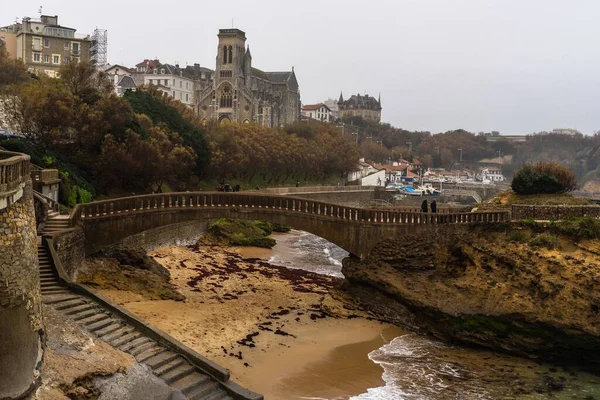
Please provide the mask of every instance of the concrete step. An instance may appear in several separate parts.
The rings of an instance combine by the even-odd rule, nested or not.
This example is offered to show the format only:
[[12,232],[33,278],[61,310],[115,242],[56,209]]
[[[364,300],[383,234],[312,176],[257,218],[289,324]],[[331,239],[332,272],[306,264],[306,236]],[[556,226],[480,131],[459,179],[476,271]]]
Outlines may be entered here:
[[113,319],[107,316],[107,318],[93,323],[87,324],[86,325],[86,329],[89,331],[93,332],[100,329],[104,328],[112,324],[114,321]]
[[95,304],[81,302],[81,304],[77,304],[72,307],[67,308],[63,309],[63,313],[67,315],[77,314],[77,313],[89,310],[96,308]]
[[138,345],[128,351],[128,353],[134,356],[134,357],[142,353],[147,350],[154,348],[156,344],[156,342],[150,340],[150,341],[140,345]]
[[207,396],[201,396],[203,395],[197,396],[191,393],[188,397],[189,399],[194,400],[223,400],[230,399],[230,398],[227,393],[222,389],[217,389],[216,391]]
[[178,356],[178,357],[163,365],[157,368],[153,368],[155,375],[160,376],[169,372],[176,368],[177,368],[183,365],[188,365],[185,359],[184,359],[180,356]]
[[57,278],[53,275],[49,276],[40,276],[40,283],[49,282],[56,282],[57,280]]
[[99,312],[95,309],[86,309],[88,310],[81,311],[70,316],[73,320],[78,321],[95,315]]
[[124,336],[118,338],[110,342],[115,347],[119,347],[124,344],[134,340],[143,335],[138,331],[134,331]]
[[55,306],[68,301],[79,300],[81,301],[81,297],[73,294],[74,293],[70,293],[66,295],[49,296],[43,299],[44,304],[52,305],[56,308],[57,307]]
[[136,360],[141,363],[159,354],[166,351],[165,347],[157,346],[157,345],[140,353],[136,355],[135,356]]
[[164,365],[169,363],[179,357],[177,353],[168,350],[149,358],[143,362],[151,368],[155,370],[163,366]]
[[219,398],[215,395],[219,395],[223,394],[226,397],[226,393],[220,390],[218,382],[210,380],[207,376],[206,378],[208,378],[199,385],[192,389],[183,393],[190,399],[202,399],[212,395],[212,398]]
[[134,331],[136,329],[135,328],[128,326],[124,325],[123,327],[117,330],[107,334],[100,336],[102,340],[103,340],[109,343],[114,340],[118,338],[126,335]]
[[205,383],[209,381],[209,377],[195,371],[174,382],[171,386],[173,388],[181,391],[185,395],[186,395]]
[[123,327],[123,325],[117,320],[113,319],[112,324],[108,326],[98,330],[94,332],[98,337],[101,337],[115,332],[119,329]]
[[68,289],[61,287],[57,289],[54,289],[56,288],[51,289],[43,288],[41,291],[43,296],[44,295],[48,295],[65,294],[69,294],[71,293]]
[[187,362],[160,376],[161,380],[162,379],[168,384],[170,385],[175,382],[181,379],[194,372],[195,368]]
[[94,323],[108,319],[110,319],[109,315],[99,310],[95,310],[96,314],[93,315],[82,319],[79,319],[77,322],[86,326]]
[[45,282],[40,284],[40,287],[45,290],[59,289],[64,290],[65,288],[59,285],[57,280],[50,282]]
[[127,352],[137,346],[152,341],[148,338],[143,336],[126,343],[118,348],[121,350]]
[[78,306],[84,304],[88,304],[79,297],[75,297],[74,299],[65,301],[54,305],[54,308],[60,311],[61,310],[69,309],[69,308]]

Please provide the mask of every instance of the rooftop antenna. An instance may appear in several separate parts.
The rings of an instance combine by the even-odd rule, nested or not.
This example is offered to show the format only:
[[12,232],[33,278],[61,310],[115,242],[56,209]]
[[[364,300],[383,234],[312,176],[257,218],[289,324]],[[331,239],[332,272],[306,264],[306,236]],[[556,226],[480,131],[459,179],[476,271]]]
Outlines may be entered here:
[[40,15],[41,16],[43,12],[43,6],[40,6],[38,12]]
[[232,17],[232,30],[234,27],[234,20]]

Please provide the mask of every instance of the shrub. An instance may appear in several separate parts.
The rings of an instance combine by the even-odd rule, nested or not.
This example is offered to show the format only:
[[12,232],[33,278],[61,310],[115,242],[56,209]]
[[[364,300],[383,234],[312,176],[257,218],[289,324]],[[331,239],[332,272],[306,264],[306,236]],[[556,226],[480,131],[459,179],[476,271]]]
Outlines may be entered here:
[[568,218],[564,220],[552,223],[550,227],[563,234],[576,238],[589,239],[600,238],[600,220],[593,218]]
[[550,162],[539,162],[533,165],[527,163],[517,171],[511,185],[514,192],[521,194],[557,194],[570,192],[576,189],[578,185],[577,179],[574,173],[564,166]]
[[526,243],[529,239],[528,235],[525,232],[521,231],[512,231],[507,235],[507,239],[512,242],[521,243]]
[[549,234],[538,234],[535,238],[531,240],[530,245],[535,248],[544,248],[552,250],[553,249],[557,249],[561,248],[559,238],[553,235]]

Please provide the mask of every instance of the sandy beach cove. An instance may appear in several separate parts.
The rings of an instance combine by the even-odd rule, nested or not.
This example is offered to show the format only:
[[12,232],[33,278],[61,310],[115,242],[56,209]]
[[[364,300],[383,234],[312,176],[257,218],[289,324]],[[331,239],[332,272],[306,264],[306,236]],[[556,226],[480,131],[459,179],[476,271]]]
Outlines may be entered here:
[[265,395],[265,399],[345,399],[382,385],[382,369],[367,358],[368,354],[403,333],[400,329],[373,319],[367,314],[331,297],[329,292],[341,284],[341,279],[300,270],[270,265],[266,260],[270,259],[271,249],[194,246],[185,247],[168,246],[156,250],[149,254],[170,272],[173,283],[186,301],[150,300],[142,294],[120,290],[98,289],[101,293],[210,359],[231,370],[233,380],[250,389]]

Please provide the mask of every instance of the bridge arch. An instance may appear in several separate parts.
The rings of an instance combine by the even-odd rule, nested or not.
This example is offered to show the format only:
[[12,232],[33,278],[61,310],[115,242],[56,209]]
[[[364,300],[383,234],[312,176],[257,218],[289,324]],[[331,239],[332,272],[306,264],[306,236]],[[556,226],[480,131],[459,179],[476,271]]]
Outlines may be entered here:
[[435,214],[355,208],[298,198],[249,193],[195,192],[148,195],[102,201],[80,205],[75,208],[70,219],[70,226],[82,225],[85,238],[85,254],[89,255],[107,246],[117,243],[125,238],[151,229],[193,220],[203,221],[221,218],[264,220],[285,225],[317,235],[341,247],[350,253],[361,258],[367,255],[373,247],[383,239],[411,232],[424,227],[430,228],[438,224],[449,224],[505,221],[510,219],[509,212],[498,212]]

